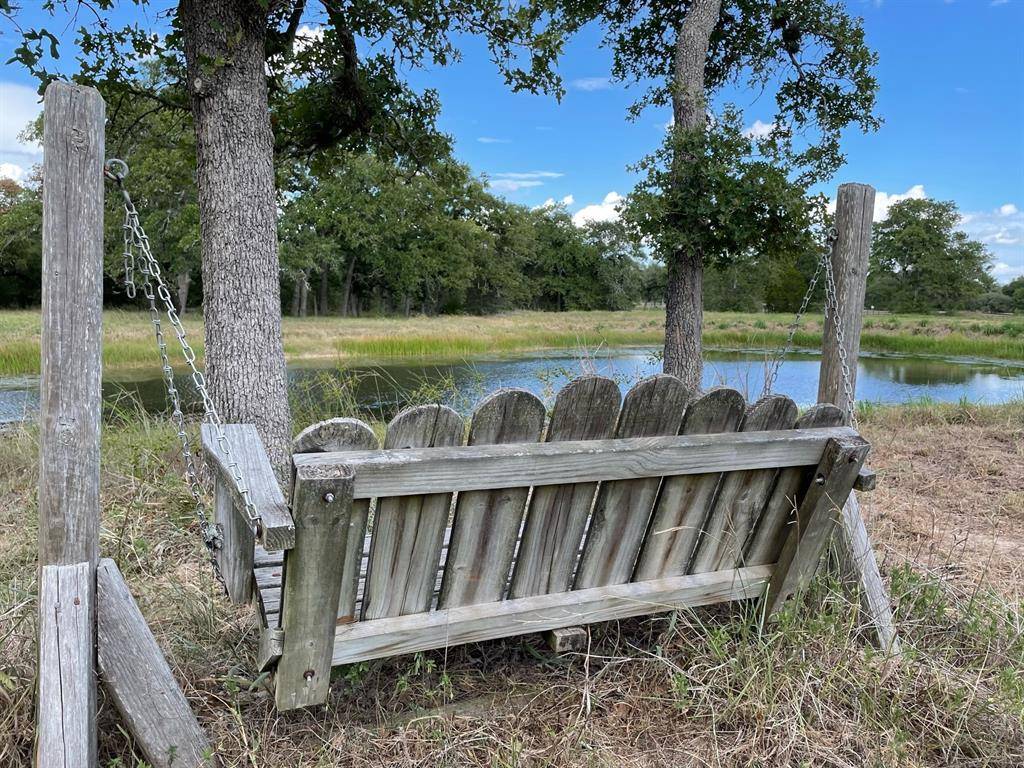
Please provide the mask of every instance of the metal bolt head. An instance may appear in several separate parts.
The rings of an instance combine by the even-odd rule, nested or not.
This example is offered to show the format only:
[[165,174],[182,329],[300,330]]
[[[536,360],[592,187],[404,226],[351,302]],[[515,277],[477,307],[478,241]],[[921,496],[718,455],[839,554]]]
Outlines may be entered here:
[[324,493],[323,499],[324,503],[328,504],[332,504],[336,499],[335,494],[331,492]]

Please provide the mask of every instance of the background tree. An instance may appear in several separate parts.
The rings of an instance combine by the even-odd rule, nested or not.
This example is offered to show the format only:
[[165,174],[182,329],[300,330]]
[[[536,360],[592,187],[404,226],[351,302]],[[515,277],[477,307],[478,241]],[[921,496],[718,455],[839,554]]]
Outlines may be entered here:
[[[461,33],[484,35],[508,82],[516,88],[556,87],[543,62],[550,59],[559,41],[532,33],[533,14],[495,0],[454,0],[440,13],[436,4],[359,0],[347,3],[320,0],[325,22],[318,33],[298,40],[307,0],[184,0],[161,10],[145,0],[134,1],[151,9],[142,20],[171,18],[172,33],[164,37],[141,21],[118,27],[115,0],[55,0],[45,5],[63,30],[84,5],[95,22],[79,28],[74,42],[81,53],[77,81],[148,95],[160,107],[191,110],[195,133],[206,338],[206,364],[212,397],[225,420],[256,423],[282,479],[287,475],[291,430],[281,334],[274,173],[275,139],[295,152],[311,151],[372,135],[403,143],[404,113],[423,104],[402,82],[399,72],[425,64],[444,65],[459,57],[454,40]],[[17,26],[22,40],[13,55],[44,83],[57,76],[52,63],[59,54],[59,40],[49,29]],[[139,79],[148,59],[165,59],[181,86],[173,100],[147,90]],[[269,111],[279,93],[288,93],[281,110],[293,112],[289,131],[275,136]],[[533,71],[518,69],[513,60],[518,52],[526,50]],[[16,8],[4,2],[0,13],[16,21]]]
[[[661,149],[639,165],[645,176],[631,201],[633,223],[667,267],[665,370],[699,387],[702,369],[702,294],[705,263],[730,261],[800,229],[814,214],[795,199],[812,184],[829,178],[841,165],[840,132],[851,123],[869,131],[880,123],[873,113],[877,84],[871,73],[876,57],[865,44],[861,23],[837,0],[695,0],[667,3],[639,0],[585,1],[534,0],[534,5],[548,12],[552,34],[565,37],[595,19],[605,30],[604,44],[613,50],[613,77],[623,82],[642,84],[646,89],[629,112],[634,118],[649,106],[672,106],[673,124]],[[728,85],[775,92],[773,131],[753,142],[743,133],[740,113],[731,109],[716,109],[715,100]],[[767,222],[775,229],[776,239],[768,242],[761,228]]]
[[958,228],[960,216],[954,203],[923,199],[902,200],[891,207],[886,220],[875,226],[866,298],[869,306],[900,312],[949,311],[971,307],[982,295],[995,289],[995,282],[987,271],[991,257],[982,244],[972,240]]
[[42,204],[37,183],[24,187],[9,179],[0,179],[0,306],[31,306],[39,303],[41,296],[40,272],[42,265],[41,240]]

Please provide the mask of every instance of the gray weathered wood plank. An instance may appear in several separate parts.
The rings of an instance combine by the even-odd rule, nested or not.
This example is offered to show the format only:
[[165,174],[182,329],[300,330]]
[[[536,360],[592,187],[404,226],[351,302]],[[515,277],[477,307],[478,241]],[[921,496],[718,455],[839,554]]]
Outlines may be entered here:
[[106,558],[100,561],[97,571],[97,654],[102,680],[126,726],[149,763],[156,768],[194,768],[214,765],[211,748],[159,647],[114,561]]
[[[293,449],[296,453],[337,452],[360,450],[376,450],[379,446],[379,442],[371,427],[358,419],[338,417],[317,423],[300,432],[293,442]],[[338,622],[343,623],[357,620],[356,609],[357,584],[366,567],[363,561],[364,544],[368,551],[369,541],[366,532],[370,499],[360,499],[353,502],[341,571],[341,587],[338,610]]]
[[332,635],[335,626],[341,586],[341,569],[352,504],[352,472],[344,464],[330,467],[302,467],[296,472],[293,495],[296,536],[295,546],[286,552],[284,568],[285,578],[282,590],[281,625],[284,636],[275,677],[275,704],[280,711],[325,703],[329,693]]
[[340,462],[351,465],[356,474],[355,498],[414,495],[497,488],[507,483],[510,475],[525,484],[540,486],[631,479],[660,476],[683,475],[815,464],[827,439],[857,433],[849,427],[828,430],[786,430],[756,433],[703,434],[659,437],[469,446],[441,448],[295,455],[296,466],[329,466]]
[[881,576],[874,550],[869,539],[856,495],[851,493],[843,506],[841,524],[842,535],[836,537],[839,559],[844,572],[857,585],[862,609],[874,631],[875,640],[881,649],[890,653],[897,654],[901,652],[901,645],[897,636],[890,598]]
[[[734,472],[725,475],[713,506],[707,517],[691,568],[692,572],[716,571],[744,565],[744,548],[751,531],[768,500],[779,470],[775,468]],[[797,418],[797,405],[789,398],[782,395],[767,395],[751,405],[744,418],[741,431],[745,432],[792,429]]]
[[[501,600],[504,595],[529,491],[529,486],[479,491],[468,491],[460,494],[457,501],[439,601],[439,607],[453,607]],[[540,399],[526,390],[513,389],[496,392],[479,404],[472,417],[467,445],[534,442],[539,441],[544,424],[545,408]]]
[[41,768],[96,768],[96,706],[93,664],[94,599],[89,562],[70,565],[43,565],[40,570],[39,595],[39,642],[36,723],[35,765]]
[[[381,494],[376,506],[362,612],[365,619],[375,619],[425,611],[430,608],[444,534],[450,510],[453,486],[448,486],[443,493],[397,497]],[[389,424],[385,442],[386,449],[430,448],[433,453],[440,447],[461,445],[464,428],[463,419],[450,408],[437,404],[406,409]],[[301,458],[318,454],[302,454],[296,457],[296,463]],[[360,453],[341,454],[354,457]],[[326,457],[337,454],[319,454]]]
[[90,562],[94,568],[98,557],[102,336],[104,180],[104,102],[96,89],[55,81],[47,87],[45,96],[42,249],[42,328],[40,341],[39,468],[39,560],[42,565]]
[[[630,580],[661,482],[660,476],[641,479],[613,481],[602,484],[595,503],[591,521],[575,580],[575,589],[625,583]],[[615,432],[616,438],[624,438],[678,435],[685,408],[693,393],[677,377],[660,374],[643,380],[630,390],[625,399]]]
[[804,588],[813,576],[823,553],[839,523],[842,509],[852,491],[854,480],[869,451],[869,446],[860,436],[830,440],[815,471],[814,478],[801,502],[797,525],[791,527],[766,594],[765,616],[770,617],[780,610],[787,599]]
[[505,637],[588,623],[607,621],[660,612],[757,597],[763,593],[773,570],[770,565],[734,570],[691,575],[651,581],[540,595],[477,605],[438,610],[419,614],[339,626],[335,634],[333,661],[336,665]]
[[223,478],[217,474],[214,479],[214,519],[221,531],[221,547],[215,554],[229,599],[235,604],[246,604],[252,597],[255,548],[255,536],[244,514],[235,508],[235,497],[230,491]]
[[[514,476],[526,485],[534,485],[509,590],[510,596],[517,598],[567,590],[571,585],[580,546],[597,487],[596,478],[588,482],[575,482],[577,473],[567,472],[557,479],[544,480],[542,476],[527,476],[526,467],[502,461],[485,472],[500,472],[502,477]],[[538,443],[538,447],[554,448],[553,455],[568,441],[584,445],[612,436],[619,412],[621,393],[615,381],[599,376],[583,376],[569,383],[558,393],[544,443]],[[536,469],[550,464],[550,458],[531,463]]]
[[877,486],[877,475],[875,471],[866,467],[862,467],[854,484],[854,489],[863,492],[869,492],[875,490]]
[[[665,478],[637,564],[633,579],[638,581],[679,575],[686,573],[708,512],[713,502],[723,471],[781,466],[780,457],[758,467],[716,466],[710,461],[699,461],[694,468],[696,474],[668,477],[679,473],[669,470],[664,472]],[[722,387],[712,389],[689,405],[684,415],[679,441],[694,445],[719,443],[738,446],[755,435],[772,436],[750,455],[763,459],[786,444],[787,440],[798,433],[788,431],[740,434],[734,434],[742,422],[746,405],[743,395],[733,389]],[[689,457],[696,458],[698,451],[694,451]],[[679,457],[680,465],[686,457]]]
[[[779,471],[777,481],[747,544],[743,562],[748,565],[757,565],[777,562],[780,553],[788,535],[790,526],[797,522],[796,513],[799,508],[801,498],[814,474],[814,467],[790,467]],[[797,419],[796,429],[817,429],[837,427],[843,423],[843,413],[836,406],[829,404],[818,404],[810,408]]]
[[[223,428],[231,449],[232,458],[237,464],[243,480],[248,488],[250,500],[261,519],[259,530],[255,532],[258,540],[267,550],[287,549],[294,545],[295,537],[294,525],[288,507],[261,439],[255,426],[247,424],[224,424]],[[236,513],[243,515],[243,519],[248,526],[248,520],[244,516],[244,501],[226,457],[222,454],[216,438],[216,431],[213,425],[203,423],[201,431],[204,454],[213,471],[234,499]]]

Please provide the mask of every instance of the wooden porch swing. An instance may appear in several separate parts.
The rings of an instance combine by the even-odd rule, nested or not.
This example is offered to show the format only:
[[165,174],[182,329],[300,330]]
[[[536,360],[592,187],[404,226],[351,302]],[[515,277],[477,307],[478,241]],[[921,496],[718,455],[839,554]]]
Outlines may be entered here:
[[[215,477],[214,524],[205,521],[201,494],[196,490],[197,513],[230,597],[236,604],[255,600],[260,622],[259,666],[270,674],[280,711],[326,702],[332,665],[736,600],[758,599],[767,619],[811,579],[831,539],[857,580],[864,613],[883,649],[898,651],[888,600],[852,490],[874,483],[863,467],[869,446],[848,422],[852,407],[874,190],[859,184],[839,188],[831,271],[835,276],[826,330],[818,404],[799,416],[791,398],[770,394],[750,405],[732,388],[692,392],[673,376],[657,375],[641,381],[622,398],[617,383],[597,375],[575,379],[558,394],[549,418],[537,397],[523,390],[502,390],[481,401],[469,421],[439,403],[407,409],[390,421],[382,445],[368,425],[356,419],[331,419],[304,430],[294,441],[292,497],[285,500],[254,425],[221,425],[210,404],[202,431],[203,450]],[[54,82],[46,91],[41,401],[38,766],[96,765],[96,668],[148,760],[157,767],[206,764],[210,748],[114,562],[98,559],[103,229],[103,101],[94,89]],[[156,296],[165,301],[201,393],[206,392],[130,200],[125,194],[127,250],[143,249],[141,265],[163,355]],[[193,460],[169,366],[164,368],[189,471]]]

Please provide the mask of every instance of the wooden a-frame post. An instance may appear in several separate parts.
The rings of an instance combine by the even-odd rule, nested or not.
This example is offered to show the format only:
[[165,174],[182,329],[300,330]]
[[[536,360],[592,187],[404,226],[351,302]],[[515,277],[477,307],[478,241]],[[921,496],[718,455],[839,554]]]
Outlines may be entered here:
[[47,87],[44,99],[43,218],[42,231],[42,309],[40,403],[38,667],[35,760],[36,768],[94,768],[97,764],[96,669],[148,762],[158,768],[191,768],[209,763],[210,748],[113,560],[99,561],[101,416],[105,103],[96,89],[56,81]]
[[[875,189],[869,185],[849,183],[839,186],[835,217],[837,237],[830,255],[839,312],[827,311],[824,326],[818,402],[836,404],[845,414],[851,405],[843,380],[843,350],[850,377],[850,393],[855,396],[857,370],[870,251]],[[844,575],[855,581],[862,608],[880,647],[892,653],[898,653],[899,649],[889,597],[884,585],[855,494],[847,490],[836,494],[829,502],[831,514],[842,504],[833,537]],[[795,588],[801,586],[809,576],[821,555],[821,547],[805,547],[798,555],[791,551],[802,543],[805,532],[794,530],[787,548],[788,555],[795,560],[799,574],[780,573],[769,591],[783,590],[783,581]],[[782,602],[770,599],[767,608],[769,612],[778,608]]]

